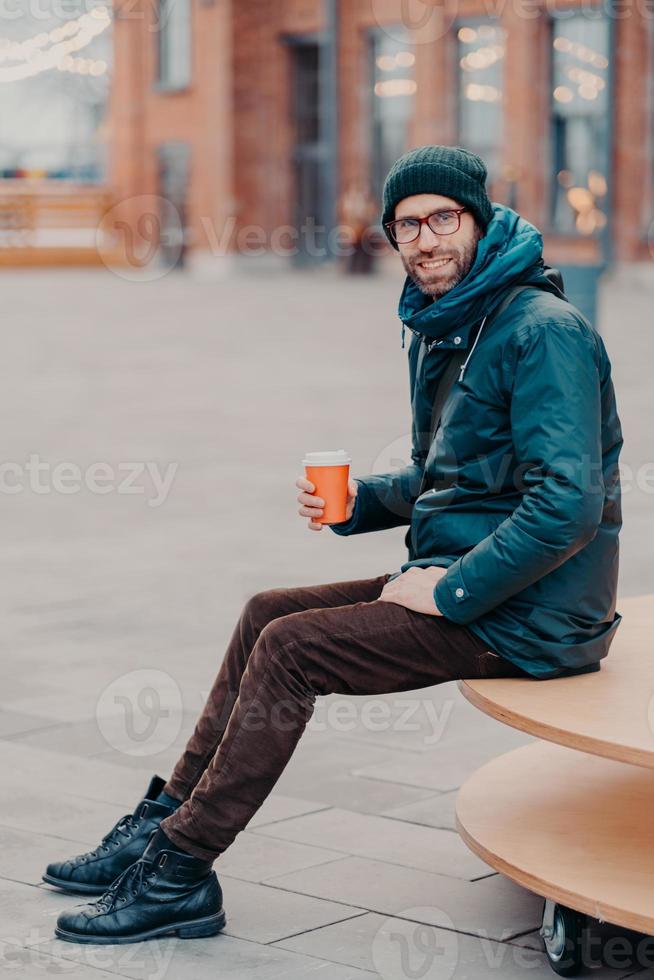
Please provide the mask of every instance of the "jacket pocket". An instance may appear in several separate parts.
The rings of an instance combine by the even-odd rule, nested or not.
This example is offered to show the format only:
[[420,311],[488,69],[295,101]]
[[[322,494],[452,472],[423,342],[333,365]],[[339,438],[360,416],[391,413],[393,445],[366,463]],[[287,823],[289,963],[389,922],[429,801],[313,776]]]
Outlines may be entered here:
[[502,669],[505,662],[499,655],[489,650],[485,650],[477,654],[477,668],[479,677],[492,677],[501,676]]

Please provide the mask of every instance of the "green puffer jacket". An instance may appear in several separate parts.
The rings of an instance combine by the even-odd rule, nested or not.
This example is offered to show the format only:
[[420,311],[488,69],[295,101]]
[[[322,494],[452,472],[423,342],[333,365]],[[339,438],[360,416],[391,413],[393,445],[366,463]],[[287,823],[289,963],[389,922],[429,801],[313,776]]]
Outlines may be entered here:
[[[621,619],[616,607],[621,506],[618,460],[623,441],[607,352],[600,336],[545,275],[540,232],[509,208],[494,204],[494,216],[479,246],[474,266],[463,281],[434,304],[407,277],[400,301],[399,316],[413,334],[408,351],[412,412],[412,463],[397,471],[357,478],[358,494],[351,520],[331,527],[336,534],[349,535],[410,524],[406,539],[409,554],[400,572],[414,565],[448,568],[434,589],[435,604],[446,618],[465,625],[495,651],[541,679],[600,669],[599,661],[606,656]],[[468,348],[471,328],[498,307],[510,286],[527,283],[538,288],[524,290],[479,332],[461,379],[453,385],[432,445],[428,443],[435,390],[453,349]],[[423,470],[428,486],[419,494]]]

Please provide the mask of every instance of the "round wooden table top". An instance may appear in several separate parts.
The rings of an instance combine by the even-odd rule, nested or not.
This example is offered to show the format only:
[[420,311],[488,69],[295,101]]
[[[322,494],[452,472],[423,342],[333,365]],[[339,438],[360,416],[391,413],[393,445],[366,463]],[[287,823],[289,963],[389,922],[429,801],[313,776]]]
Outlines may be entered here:
[[490,761],[470,777],[457,796],[457,829],[468,846],[492,867],[532,891],[594,917],[650,935],[654,934],[654,779],[646,769],[594,756],[584,756],[572,749],[536,741]]
[[654,767],[654,595],[621,599],[616,606],[623,617],[606,658],[602,659],[600,671],[588,674],[542,681],[524,678],[469,680],[458,681],[460,690],[469,701],[485,713],[509,725],[544,739],[600,756],[650,768]]

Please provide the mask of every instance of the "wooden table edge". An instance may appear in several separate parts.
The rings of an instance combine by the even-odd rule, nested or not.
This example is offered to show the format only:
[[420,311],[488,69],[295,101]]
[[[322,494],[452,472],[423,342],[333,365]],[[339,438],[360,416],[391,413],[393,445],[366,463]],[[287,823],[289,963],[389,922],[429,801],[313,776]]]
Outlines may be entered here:
[[[466,679],[457,681],[459,690],[470,703],[484,713],[509,726],[549,741],[590,754],[650,769],[654,768],[654,751],[651,752],[591,736],[584,735],[554,726],[512,710],[504,705],[499,705],[472,687]],[[509,683],[517,679],[505,679],[502,683]],[[529,683],[518,678],[517,683]],[[475,681],[475,683],[486,683],[486,681]]]

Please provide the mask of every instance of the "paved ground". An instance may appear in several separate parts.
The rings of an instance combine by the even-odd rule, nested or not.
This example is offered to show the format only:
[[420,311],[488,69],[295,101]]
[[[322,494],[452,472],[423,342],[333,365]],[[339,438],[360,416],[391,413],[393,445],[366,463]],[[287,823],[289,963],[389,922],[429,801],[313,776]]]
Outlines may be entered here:
[[[399,279],[392,273],[361,281],[314,274],[247,273],[227,283],[194,282],[177,273],[154,283],[129,283],[107,272],[27,272],[3,276],[5,382],[0,390],[4,471],[0,515],[4,661],[0,739],[3,790],[0,812],[1,934],[4,966],[84,978],[271,980],[413,978],[550,977],[537,940],[542,900],[495,874],[465,848],[452,828],[455,790],[486,759],[529,740],[472,710],[452,684],[393,698],[320,699],[312,724],[270,799],[216,866],[224,888],[229,927],[217,939],[84,949],[52,940],[53,919],[73,901],[38,883],[46,861],[86,849],[140,798],[152,771],[167,775],[192,726],[244,600],[260,588],[366,576],[397,569],[405,558],[402,529],[348,540],[309,531],[297,515],[294,484],[303,450],[345,447],[354,454],[353,475],[396,464],[407,455],[409,426],[406,367],[395,310]],[[635,468],[648,461],[653,289],[624,285],[606,290],[601,325],[613,362],[627,444],[622,460]],[[654,523],[650,495],[636,486],[626,491],[622,560],[622,595],[654,592],[650,547]],[[634,973],[634,969],[593,971],[598,980]],[[370,709],[384,703],[385,722]]]

